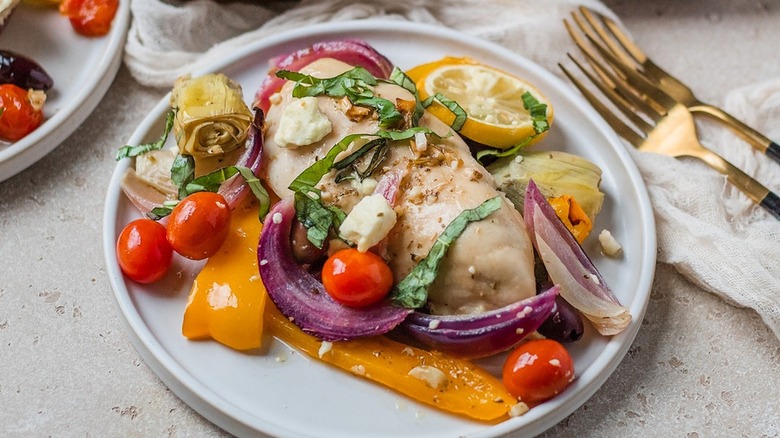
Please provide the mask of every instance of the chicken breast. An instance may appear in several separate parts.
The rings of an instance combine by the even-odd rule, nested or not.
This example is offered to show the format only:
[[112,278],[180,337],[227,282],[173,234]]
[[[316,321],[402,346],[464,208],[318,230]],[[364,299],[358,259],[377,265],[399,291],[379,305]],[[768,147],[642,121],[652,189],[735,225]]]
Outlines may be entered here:
[[[414,147],[409,140],[392,143],[382,166],[363,184],[347,181],[336,184],[334,172],[325,176],[319,185],[325,202],[337,205],[347,213],[363,197],[371,193],[377,179],[387,172],[395,172],[403,175],[395,206],[397,221],[387,237],[386,257],[397,281],[402,280],[427,253],[445,227],[463,210],[476,207],[486,200],[500,195],[504,201],[501,208],[482,221],[471,223],[450,247],[440,266],[439,274],[429,291],[428,307],[432,313],[441,314],[477,313],[502,307],[535,294],[535,283],[533,267],[533,249],[521,215],[496,187],[493,177],[472,157],[467,146],[459,136],[450,133],[451,128],[426,113],[419,122],[442,136],[442,140],[430,140],[424,151]],[[343,102],[330,97],[316,97],[319,113],[330,121],[330,132],[311,144],[293,147],[276,142],[286,106],[302,103],[291,95],[293,83],[287,83],[280,92],[271,99],[272,104],[266,117],[264,174],[271,188],[281,197],[292,196],[288,186],[300,173],[327,153],[334,144],[353,133],[376,133],[379,123],[371,116],[356,122],[347,116]],[[317,77],[333,77],[352,67],[332,59],[321,59],[311,64],[301,72]],[[373,93],[394,102],[398,99],[413,100],[412,95],[406,90],[393,84],[379,83]],[[361,145],[354,145],[345,155]]]

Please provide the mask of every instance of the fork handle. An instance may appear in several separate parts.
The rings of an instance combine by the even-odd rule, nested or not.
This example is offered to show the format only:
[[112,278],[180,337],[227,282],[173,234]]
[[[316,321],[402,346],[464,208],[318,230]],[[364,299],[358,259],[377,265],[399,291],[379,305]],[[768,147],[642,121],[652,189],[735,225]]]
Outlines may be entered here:
[[738,188],[757,204],[764,208],[777,219],[780,220],[780,197],[776,194],[765,187],[757,181],[729,162],[717,154],[709,150],[705,150],[706,152],[699,155],[706,163],[726,176],[728,181]]
[[690,111],[704,114],[712,117],[722,122],[734,132],[756,149],[760,151],[779,164],[780,164],[780,145],[773,141],[720,108],[699,101],[698,104],[689,107]]
[[776,218],[780,221],[780,197],[776,194],[772,192],[768,192],[766,196],[760,201],[759,205],[763,207],[769,211]]

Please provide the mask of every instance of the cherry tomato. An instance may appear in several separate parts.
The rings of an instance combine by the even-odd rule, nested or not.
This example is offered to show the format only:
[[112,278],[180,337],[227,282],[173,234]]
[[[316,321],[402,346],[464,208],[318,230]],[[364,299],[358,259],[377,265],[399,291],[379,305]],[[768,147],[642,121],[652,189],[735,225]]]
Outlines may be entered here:
[[170,267],[173,249],[166,239],[166,227],[150,219],[136,219],[128,224],[121,232],[117,242],[117,257],[121,270],[131,279],[140,283],[150,283],[158,280],[163,277]]
[[393,277],[391,269],[382,258],[371,252],[360,252],[356,249],[352,248],[336,252],[325,261],[322,270],[322,282],[327,293],[336,301],[347,306],[356,307],[364,307],[376,303],[386,297],[392,287]]
[[0,131],[0,138],[9,141],[16,141],[24,137],[41,125],[43,121],[42,107],[45,96],[42,91],[28,91],[12,84],[2,84],[0,88]]
[[535,405],[553,397],[565,389],[574,378],[574,369],[572,359],[561,343],[548,339],[528,341],[520,345],[508,356],[503,368],[503,382],[508,391],[520,400],[530,405]]
[[78,33],[85,36],[101,36],[107,34],[111,28],[111,24],[119,6],[119,0],[63,0],[60,6],[60,13],[68,17],[74,30]]
[[167,227],[167,238],[175,251],[187,258],[195,260],[205,259],[216,253],[225,241],[228,235],[231,215],[231,211],[223,195],[211,192],[197,192],[186,197],[172,210]]

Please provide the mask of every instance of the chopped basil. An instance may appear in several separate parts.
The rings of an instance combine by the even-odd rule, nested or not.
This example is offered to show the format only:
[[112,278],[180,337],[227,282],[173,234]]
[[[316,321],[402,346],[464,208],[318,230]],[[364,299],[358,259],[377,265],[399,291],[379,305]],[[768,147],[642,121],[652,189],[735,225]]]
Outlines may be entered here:
[[171,110],[166,115],[166,120],[163,135],[156,141],[135,146],[127,145],[119,149],[116,158],[117,161],[125,158],[131,158],[155,150],[162,149],[172,129],[174,123],[175,111]]
[[497,196],[485,201],[474,209],[467,209],[460,213],[445,229],[430,249],[429,254],[419,262],[406,277],[397,284],[391,293],[391,298],[394,303],[406,308],[420,308],[426,303],[429,287],[434,281],[438,272],[439,266],[449,247],[463,232],[471,222],[482,220],[500,208],[502,200]]
[[182,155],[180,154],[175,157],[171,170],[171,178],[172,182],[178,189],[178,196],[180,200],[187,196],[186,187],[195,177],[195,164],[194,157],[187,155]]
[[296,81],[292,94],[295,98],[325,95],[332,97],[347,97],[352,104],[374,109],[378,114],[380,127],[384,128],[395,125],[403,119],[403,115],[399,112],[394,103],[386,99],[375,96],[371,87],[377,84],[377,79],[362,67],[355,67],[350,70],[331,78],[318,78],[300,73],[283,70],[277,71],[276,76],[285,79]]
[[194,179],[189,183],[185,187],[184,195],[187,196],[193,193],[206,191],[213,192],[217,192],[221,184],[238,173],[238,169],[234,166],[228,166],[230,167],[221,168],[207,174]]
[[[179,200],[194,193],[206,191],[217,193],[223,182],[239,174],[248,185],[251,191],[259,202],[259,216],[261,223],[270,209],[270,196],[259,180],[249,168],[242,166],[228,166],[194,179],[194,161],[192,157],[179,155],[174,161],[172,172],[172,180],[179,188]],[[179,201],[166,201],[163,206],[154,208],[146,215],[155,220],[158,220],[170,214],[173,208]]]
[[400,86],[410,92],[415,97],[415,109],[412,116],[412,127],[418,126],[419,120],[424,114],[425,108],[420,100],[418,91],[414,81],[405,74],[402,70],[395,66],[389,78],[392,82]]
[[177,200],[167,200],[169,201],[164,201],[162,206],[153,208],[151,211],[146,214],[148,218],[156,221],[161,219],[171,214],[173,208],[181,201]]
[[[368,177],[379,167],[386,157],[389,146],[388,139],[384,138],[378,138],[368,142],[356,151],[345,158],[333,164],[333,169],[339,170],[334,182],[339,183],[345,180],[357,178],[360,182]],[[357,165],[359,160],[373,150],[372,158],[362,171]]]
[[516,155],[520,151],[526,147],[536,136],[534,135],[526,139],[514,146],[510,148],[506,149],[484,149],[476,153],[476,157],[478,161],[482,162],[483,158],[488,157],[492,157],[499,158],[503,157]]
[[331,170],[336,158],[341,152],[345,151],[354,140],[364,136],[364,134],[352,134],[345,137],[331,148],[324,158],[316,161],[306,169],[290,184],[288,188],[293,191],[303,193],[310,191],[317,185],[324,175]]
[[319,198],[314,199],[307,194],[296,192],[294,195],[296,216],[297,220],[307,229],[307,239],[318,248],[322,248],[325,240],[326,240],[332,227],[337,229],[346,216],[343,211],[335,207],[324,206]]
[[263,222],[270,209],[271,203],[270,196],[260,181],[249,168],[241,166],[235,166],[248,185],[251,191],[259,202],[259,209],[258,214],[261,222]]
[[537,135],[545,131],[549,130],[549,122],[547,118],[547,105],[539,102],[531,93],[526,91],[522,96],[525,109],[528,110],[531,116],[534,129]]
[[435,95],[429,97],[422,102],[422,105],[426,108],[432,104],[433,100],[437,101],[447,108],[451,112],[456,116],[450,127],[456,131],[460,131],[468,118],[466,111],[455,101],[446,97],[440,93],[436,93]]
[[486,157],[493,157],[497,158],[516,155],[520,151],[526,147],[536,136],[548,130],[550,126],[547,117],[547,105],[539,102],[530,92],[525,92],[522,96],[524,106],[531,116],[535,134],[519,143],[511,148],[505,149],[486,149],[479,151],[476,155],[477,160],[481,161]]

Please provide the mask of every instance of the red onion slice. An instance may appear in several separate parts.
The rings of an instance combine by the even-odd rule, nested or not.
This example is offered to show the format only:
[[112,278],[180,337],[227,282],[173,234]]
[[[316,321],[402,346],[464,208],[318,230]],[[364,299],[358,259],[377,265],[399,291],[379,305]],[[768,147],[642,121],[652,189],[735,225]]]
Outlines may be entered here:
[[255,97],[255,105],[267,112],[270,106],[269,97],[283,87],[286,80],[276,77],[275,72],[279,70],[297,71],[314,61],[323,58],[333,58],[354,66],[359,66],[364,68],[377,78],[388,78],[393,68],[393,64],[385,57],[364,41],[356,39],[344,39],[346,40],[326,41],[317,43],[307,48],[272,59],[270,69]]
[[561,296],[586,317],[602,335],[616,335],[628,326],[632,318],[628,310],[621,305],[597,269],[576,240],[557,216],[547,200],[541,193],[535,183],[531,180],[527,187],[523,214],[534,245],[542,260],[552,281],[561,287]]
[[350,308],[337,303],[328,295],[321,283],[296,263],[292,256],[290,245],[290,232],[292,221],[295,216],[293,199],[287,198],[277,203],[271,210],[265,221],[258,247],[259,272],[269,296],[281,312],[304,331],[325,341],[337,341],[384,334],[399,325],[412,311],[391,305],[388,300],[366,308]]
[[531,333],[537,330],[555,308],[555,298],[559,292],[559,286],[554,286],[541,293],[493,311],[470,315],[456,315],[440,316],[417,313],[412,314],[403,325],[415,339],[434,349],[462,357],[475,358],[490,356],[508,350],[520,342]]
[[[237,161],[235,165],[249,168],[255,176],[259,177],[262,160],[262,152],[264,143],[263,134],[264,112],[258,108],[254,108],[255,116],[249,128],[244,151]],[[218,192],[225,198],[231,209],[235,208],[241,202],[250,189],[241,175],[237,174],[222,184]]]

